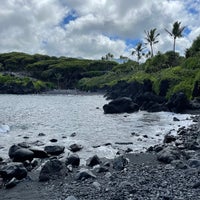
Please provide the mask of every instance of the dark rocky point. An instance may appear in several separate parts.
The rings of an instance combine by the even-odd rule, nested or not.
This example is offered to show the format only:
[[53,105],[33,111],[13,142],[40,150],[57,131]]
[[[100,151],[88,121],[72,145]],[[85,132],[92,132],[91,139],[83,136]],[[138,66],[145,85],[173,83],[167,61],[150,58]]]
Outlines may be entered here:
[[126,113],[124,112],[130,113],[135,112],[139,110],[139,106],[135,103],[133,102],[131,98],[126,97],[122,97],[120,98],[119,98],[110,102],[109,104],[105,104],[103,107],[105,115],[106,114],[122,113]]

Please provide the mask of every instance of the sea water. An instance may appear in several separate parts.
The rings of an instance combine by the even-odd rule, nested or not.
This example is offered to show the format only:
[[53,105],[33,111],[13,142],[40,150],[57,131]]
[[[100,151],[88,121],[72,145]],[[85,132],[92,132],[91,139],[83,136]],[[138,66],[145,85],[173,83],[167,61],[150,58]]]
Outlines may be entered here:
[[[102,95],[80,95],[0,95],[0,157],[8,158],[8,150],[11,145],[22,142],[26,142],[33,146],[40,146],[41,149],[46,145],[61,145],[65,146],[65,154],[71,153],[68,149],[70,145],[75,143],[83,145],[83,149],[78,153],[84,160],[96,154],[100,157],[114,158],[117,151],[124,150],[131,148],[135,152],[145,151],[149,147],[156,144],[162,143],[164,135],[168,133],[175,134],[178,128],[184,126],[189,126],[192,122],[189,114],[176,114],[168,112],[149,113],[144,111],[141,111],[129,114],[104,114],[102,107],[106,103],[108,103]],[[57,143],[51,143],[50,139],[57,139]],[[173,121],[174,116],[181,120],[179,121]],[[44,133],[44,136],[39,136],[40,133]],[[130,143],[122,145],[118,143]],[[70,137],[74,133],[75,137]],[[109,143],[112,145],[104,145]]]

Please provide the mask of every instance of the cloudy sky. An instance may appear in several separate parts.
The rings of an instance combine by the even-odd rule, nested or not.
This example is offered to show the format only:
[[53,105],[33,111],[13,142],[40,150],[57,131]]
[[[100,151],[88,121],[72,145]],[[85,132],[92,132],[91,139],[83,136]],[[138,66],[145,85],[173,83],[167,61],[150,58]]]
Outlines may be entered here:
[[164,52],[172,49],[172,38],[165,32],[164,27],[171,31],[174,21],[180,21],[182,26],[186,26],[183,38],[177,40],[177,51],[184,55],[184,50],[190,46],[192,42],[200,33],[200,0],[0,0],[0,53],[14,51],[18,51],[33,54],[38,53],[58,56],[77,57],[99,59],[110,51],[116,58],[121,55],[130,56],[133,49],[138,41],[143,40],[144,36],[144,30],[149,30],[156,27],[160,35],[159,42],[155,47],[155,51],[159,51]]

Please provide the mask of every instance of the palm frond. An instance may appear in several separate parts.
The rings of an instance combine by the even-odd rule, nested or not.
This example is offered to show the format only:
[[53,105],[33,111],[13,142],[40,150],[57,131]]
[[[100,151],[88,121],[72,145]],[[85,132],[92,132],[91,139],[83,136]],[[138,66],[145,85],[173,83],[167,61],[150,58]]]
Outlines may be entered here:
[[166,29],[165,30],[166,32],[170,34],[170,36],[173,36],[173,34],[169,31]]

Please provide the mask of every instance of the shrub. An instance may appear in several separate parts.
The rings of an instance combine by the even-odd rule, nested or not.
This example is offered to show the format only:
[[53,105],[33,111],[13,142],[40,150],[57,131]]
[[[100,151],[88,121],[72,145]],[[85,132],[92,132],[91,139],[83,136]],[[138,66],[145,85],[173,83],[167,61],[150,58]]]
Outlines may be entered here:
[[184,61],[182,65],[184,68],[191,69],[200,69],[200,57],[190,57],[188,58]]
[[193,57],[198,56],[199,58],[200,54],[200,34],[193,42],[191,47],[190,48],[186,50],[186,57],[188,58],[189,57]]

